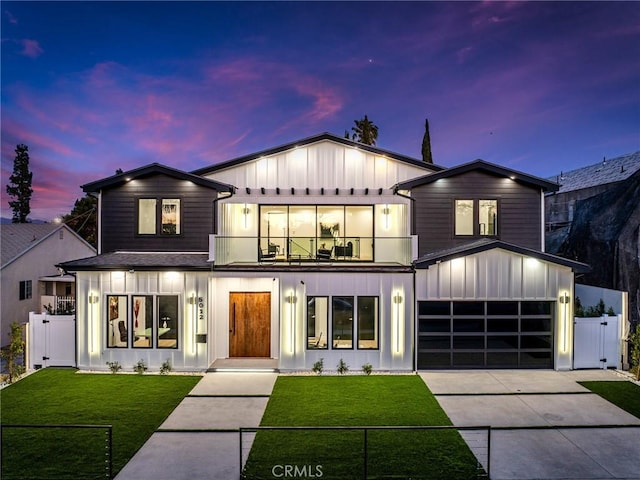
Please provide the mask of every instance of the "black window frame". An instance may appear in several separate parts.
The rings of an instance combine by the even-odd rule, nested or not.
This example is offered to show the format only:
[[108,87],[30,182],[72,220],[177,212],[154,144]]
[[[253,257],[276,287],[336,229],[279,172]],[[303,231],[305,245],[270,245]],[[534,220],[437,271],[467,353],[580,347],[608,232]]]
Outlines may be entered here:
[[33,298],[32,280],[24,280],[19,282],[19,299],[20,301],[24,300],[28,300]]
[[[456,239],[494,238],[500,238],[501,214],[502,208],[501,203],[501,199],[496,197],[486,196],[478,197],[480,196],[467,196],[463,197],[457,197],[453,198],[451,203],[452,207],[452,236]],[[457,217],[456,204],[459,201],[473,201],[472,221],[473,233],[469,234],[460,234],[456,233],[456,215]],[[480,201],[495,201],[497,211],[495,224],[495,232],[492,234],[485,234],[481,233],[479,220],[480,216]]]
[[[146,238],[159,237],[172,238],[179,237],[184,235],[184,218],[183,214],[184,210],[184,199],[182,195],[164,195],[160,196],[148,195],[137,196],[135,209],[136,213],[135,220],[135,236]],[[179,200],[179,209],[178,213],[179,219],[179,233],[163,233],[162,215],[163,201],[167,200]],[[140,233],[140,200],[155,200],[155,233]]]

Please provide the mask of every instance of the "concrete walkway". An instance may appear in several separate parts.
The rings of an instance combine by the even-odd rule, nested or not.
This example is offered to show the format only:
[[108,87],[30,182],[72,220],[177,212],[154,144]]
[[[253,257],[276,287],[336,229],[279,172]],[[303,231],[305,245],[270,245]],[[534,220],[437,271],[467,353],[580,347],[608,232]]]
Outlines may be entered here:
[[[613,372],[598,370],[565,372],[543,371],[467,371],[421,372],[421,376],[456,426],[521,427],[515,429],[491,430],[491,478],[496,480],[515,479],[640,479],[640,420],[591,393],[576,382],[584,380],[624,380]],[[239,478],[239,441],[238,428],[258,426],[277,377],[276,373],[208,373],[194,388],[117,476],[116,480],[235,480]],[[486,468],[486,433],[464,432],[463,437]],[[601,428],[602,425],[632,425],[634,428]],[[574,425],[589,427],[585,429],[565,428]],[[544,429],[526,429],[540,426],[558,428]],[[250,448],[250,439],[243,448]]]
[[[118,474],[115,480],[202,480],[207,479],[234,480],[239,478],[239,428],[258,426],[277,377],[276,373],[208,373],[201,380],[136,454]],[[215,430],[215,432],[203,432],[197,430]]]
[[[460,426],[521,427],[516,429],[491,430],[491,479],[640,479],[640,420],[587,390],[576,382],[591,380],[620,381],[625,380],[612,371],[590,370],[565,372],[545,371],[467,371],[423,372],[419,373],[454,424]],[[486,469],[486,432],[466,432],[462,435]],[[604,425],[634,425],[638,428],[597,428]],[[570,426],[583,426],[591,428],[581,429],[561,428]],[[559,427],[550,429],[528,429],[524,427]]]

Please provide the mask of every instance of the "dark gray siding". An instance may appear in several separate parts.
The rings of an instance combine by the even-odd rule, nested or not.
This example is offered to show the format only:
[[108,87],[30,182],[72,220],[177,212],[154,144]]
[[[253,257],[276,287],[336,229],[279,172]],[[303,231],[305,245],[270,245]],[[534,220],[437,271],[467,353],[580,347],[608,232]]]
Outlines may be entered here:
[[414,188],[411,193],[415,201],[415,232],[419,237],[419,255],[450,248],[481,237],[454,237],[454,216],[453,207],[455,199],[497,199],[499,203],[498,232],[497,239],[536,250],[541,250],[541,198],[539,189],[521,184],[510,179],[479,171],[471,171],[452,177],[440,179]]
[[[187,181],[158,174],[135,179],[119,187],[102,191],[101,219],[102,225],[102,254],[118,250],[139,251],[179,251],[183,252],[196,251],[203,252],[208,251],[208,235],[213,232],[213,201],[217,196],[217,191]],[[142,198],[181,198],[181,235],[137,236],[137,199]]]

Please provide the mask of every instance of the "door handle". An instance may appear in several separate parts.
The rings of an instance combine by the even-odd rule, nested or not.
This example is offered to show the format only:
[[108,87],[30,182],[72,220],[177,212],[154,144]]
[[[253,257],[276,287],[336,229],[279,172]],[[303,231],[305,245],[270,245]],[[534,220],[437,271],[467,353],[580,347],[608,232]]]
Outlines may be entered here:
[[232,335],[235,335],[236,331],[236,305],[234,302],[232,309],[232,329],[231,327],[230,333],[232,333]]

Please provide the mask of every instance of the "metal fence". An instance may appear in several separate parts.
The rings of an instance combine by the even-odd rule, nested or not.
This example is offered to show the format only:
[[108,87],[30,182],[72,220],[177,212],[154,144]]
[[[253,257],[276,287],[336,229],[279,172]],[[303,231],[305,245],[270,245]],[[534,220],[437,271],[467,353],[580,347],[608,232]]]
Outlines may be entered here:
[[[265,427],[239,428],[239,453],[240,479],[255,480],[266,478],[292,477],[355,478],[433,478],[419,472],[420,466],[433,461],[429,459],[429,454],[437,451],[440,461],[445,454],[437,447],[438,443],[421,444],[425,437],[421,432],[436,434],[443,432],[457,432],[469,447],[475,458],[467,457],[465,478],[488,478],[490,470],[491,426],[458,427],[452,426],[382,426],[348,427],[343,426],[327,427]],[[412,473],[398,471],[383,473],[379,471],[386,459],[376,458],[388,455],[393,457],[394,440],[404,434],[416,434],[411,443],[412,452],[404,451],[395,452],[395,459],[404,454],[421,459],[413,463],[417,466]],[[312,436],[316,441],[325,432],[340,433],[332,438],[345,439],[348,435],[352,435],[347,448],[341,445],[338,452],[330,452],[333,443],[329,438],[322,450],[309,452],[306,443]],[[271,446],[266,458],[250,459],[251,450],[258,435],[268,433],[274,435],[267,440]],[[349,473],[330,471],[334,465],[326,465],[321,462],[347,462]],[[286,438],[287,433],[300,434],[297,438]],[[273,453],[274,448],[283,448],[283,453]],[[257,471],[254,467],[256,463],[261,465],[261,471]],[[448,473],[443,478],[458,478]],[[375,434],[387,434],[383,438]],[[380,448],[381,441],[386,443]],[[377,443],[377,449],[371,444]],[[300,454],[305,448],[307,452]],[[467,475],[472,470],[472,476]]]
[[[82,478],[113,479],[113,442],[112,425],[89,425],[73,424],[65,425],[7,424],[0,424],[0,458],[2,463],[0,477],[6,480],[31,478],[52,479],[60,480],[65,478],[74,479]],[[97,440],[104,446],[95,449],[96,455],[96,460],[88,462],[96,467],[89,471],[77,471],[80,467],[70,468],[68,462],[80,452],[91,450],[87,443],[77,442],[75,451],[65,450],[64,445],[66,439],[68,444],[72,444],[77,440],[69,441],[72,435],[71,430],[90,431],[104,430],[104,435]],[[44,437],[39,435],[34,441],[24,432],[29,429],[38,431],[49,430]],[[21,429],[21,434],[17,436],[7,435],[8,431]],[[59,430],[64,431],[62,437],[57,437],[53,432]],[[27,453],[26,448],[35,449],[36,455]],[[27,467],[20,461],[27,456]]]

